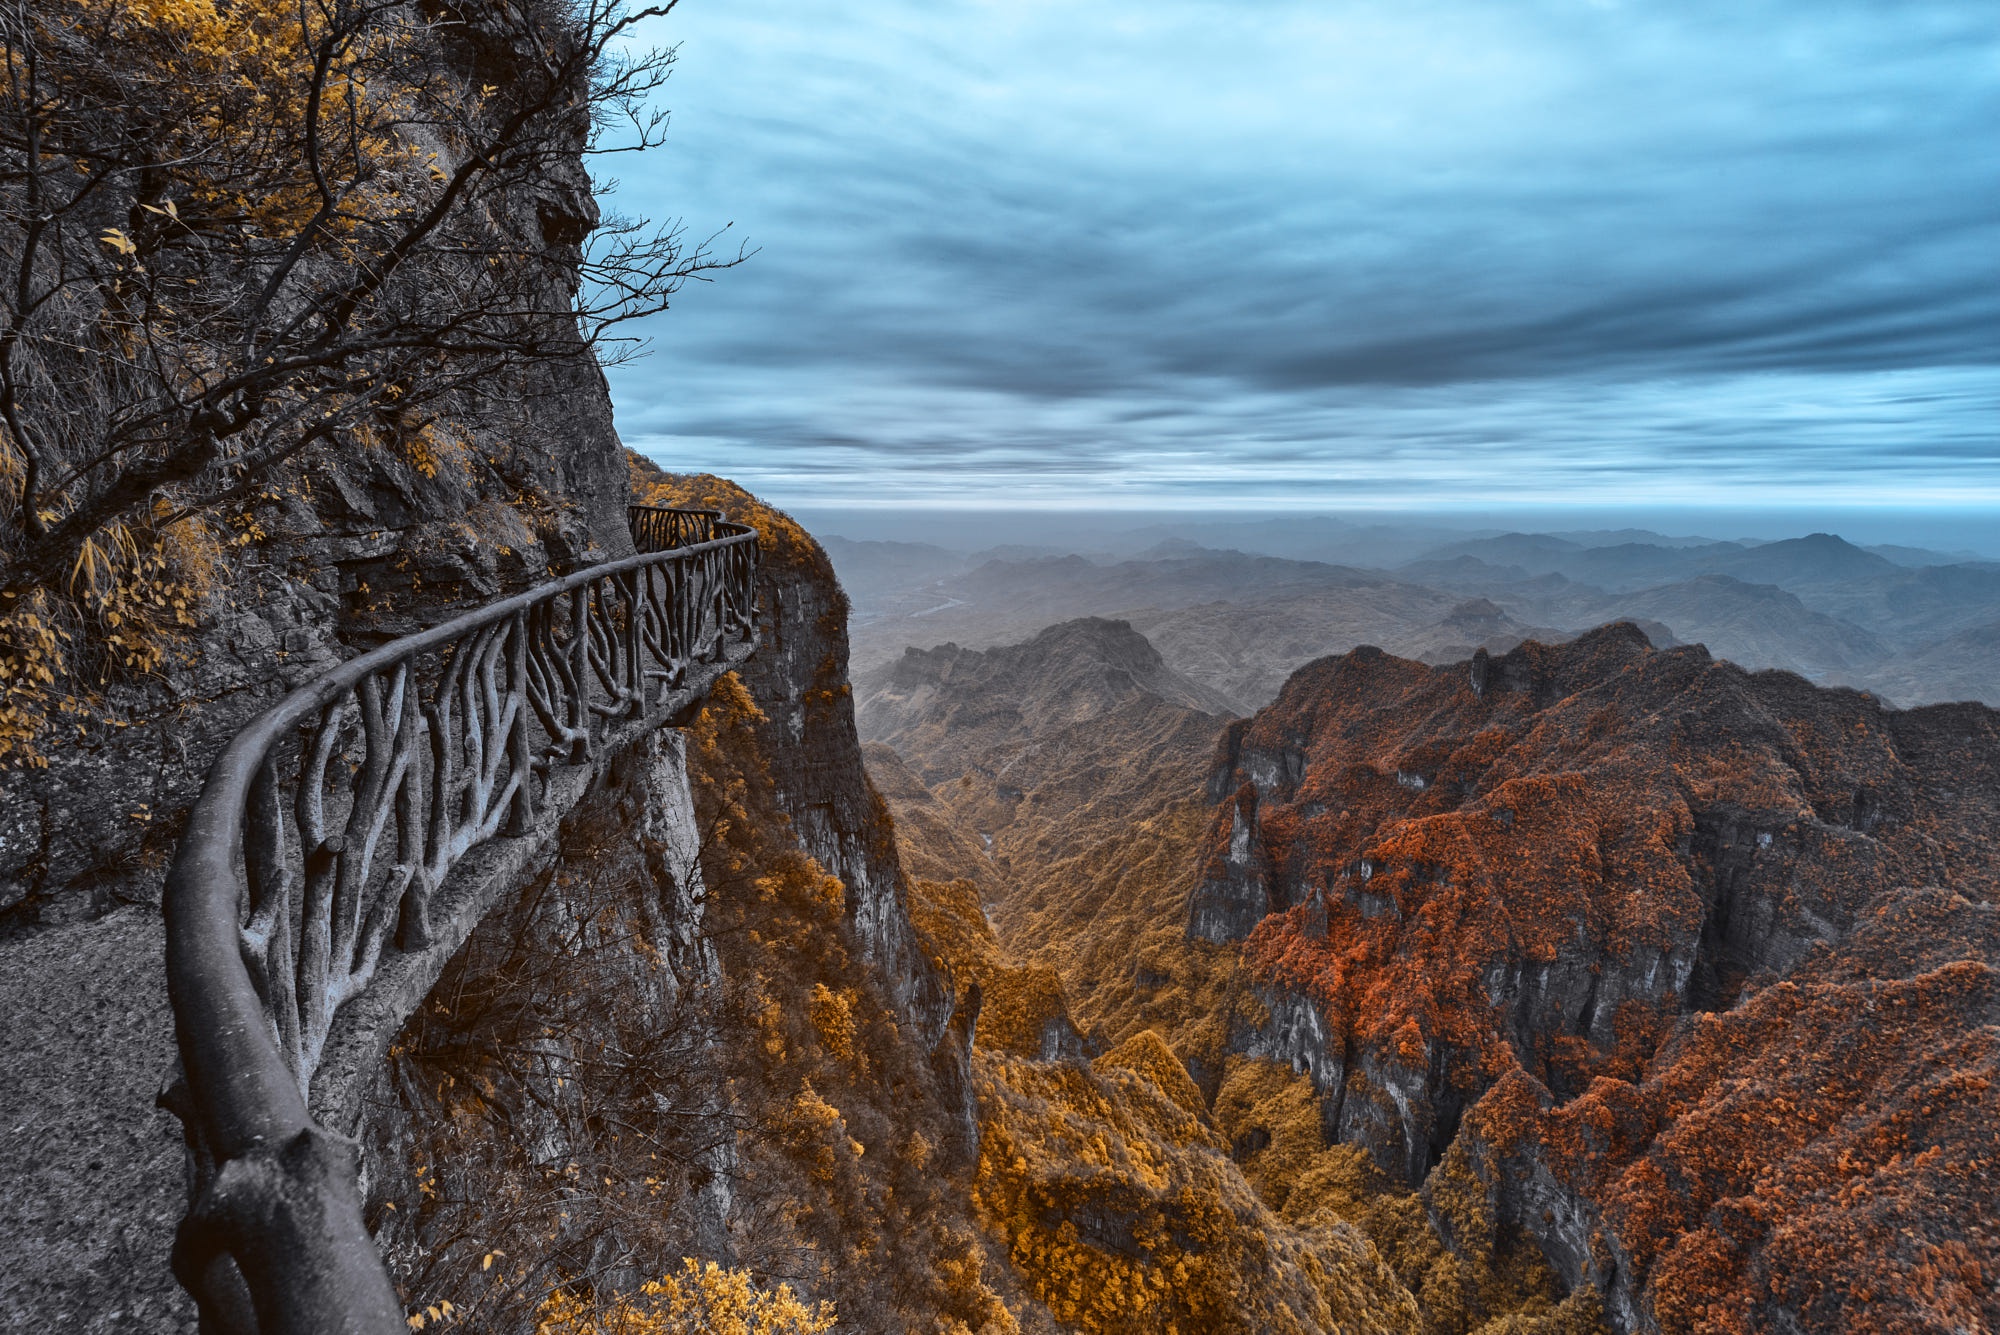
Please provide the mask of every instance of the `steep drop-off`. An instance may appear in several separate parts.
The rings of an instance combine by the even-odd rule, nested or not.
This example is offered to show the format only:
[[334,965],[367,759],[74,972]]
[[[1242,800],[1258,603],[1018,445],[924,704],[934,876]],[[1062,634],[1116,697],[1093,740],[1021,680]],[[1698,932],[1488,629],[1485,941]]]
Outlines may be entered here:
[[[1209,810],[1200,779],[1223,718],[1188,706],[1192,693],[1126,624],[1089,619],[1053,627],[1023,644],[980,653],[941,647],[862,677],[863,732],[895,741],[868,747],[868,762],[895,814],[906,862],[937,878],[916,881],[916,920],[961,976],[977,976],[986,993],[977,1033],[983,1139],[978,1201],[1025,1279],[1057,1315],[1087,1330],[1396,1330],[1454,1335],[1480,1328],[1552,1334],[1597,1329],[1589,1291],[1565,1304],[1554,1276],[1497,1221],[1474,1184],[1436,1207],[1456,1236],[1482,1240],[1451,1253],[1421,1199],[1343,1147],[1327,1151],[1311,1086],[1288,1067],[1231,1051],[1270,1017],[1245,983],[1235,946],[1188,939],[1183,928],[1186,891]],[[1180,1307],[1148,1285],[1172,1272]]]
[[[943,915],[967,937],[998,927],[983,950],[1002,965],[1046,967],[1087,1044],[1151,1044],[1159,1091],[1177,1069],[1244,1178],[1286,1227],[1338,1221],[1358,1228],[1409,1294],[1427,1331],[1470,1330],[1489,1320],[1579,1324],[1671,1332],[1984,1330],[2000,1318],[2000,1134],[1993,1094],[2000,1016],[1995,897],[2000,881],[2000,716],[1978,705],[1898,711],[1869,696],[1718,662],[1699,646],[1656,650],[1630,625],[1434,668],[1365,649],[1308,665],[1256,718],[1224,721],[1142,688],[1097,701],[1091,713],[1034,707],[1041,683],[1091,679],[1092,660],[1130,661],[1137,649],[1101,621],[1058,628],[988,664],[966,651],[932,651],[863,679],[862,730],[899,748],[879,756],[904,841],[934,874],[965,868]],[[1206,731],[1216,750],[1199,770],[1186,750]]]
[[889,818],[863,772],[845,675],[845,604],[818,548],[789,519],[714,477],[674,478],[635,464],[635,494],[651,503],[720,508],[761,531],[763,637],[754,666],[723,682],[664,760],[634,761],[567,824],[563,856],[514,908],[485,924],[404,1035],[374,1120],[372,1210],[394,1244],[401,1282],[418,1308],[447,1299],[486,1329],[525,1329],[539,1315],[555,1335],[581,1330],[692,1255],[829,1304],[844,1328],[1002,1334],[1037,1316],[972,1219],[977,1143],[970,1044],[977,994],[960,1008],[949,976],[915,931]]
[[1273,1015],[1245,1045],[1310,1073],[1329,1141],[1363,1146],[1384,1171],[1417,1184],[1442,1162],[1480,1175],[1499,1219],[1524,1227],[1569,1280],[1602,1288],[1613,1320],[1630,1330],[1970,1329],[1995,1319],[1996,1201],[1980,1186],[2000,1152],[1990,1099],[1996,973],[1991,918],[2000,864],[2000,715],[1975,705],[1896,712],[1870,697],[1714,661],[1699,647],[1656,652],[1632,628],[1612,626],[1560,647],[1529,644],[1504,657],[1433,669],[1364,649],[1301,669],[1271,708],[1226,730],[1208,786],[1219,805],[1188,907],[1191,935],[1241,941]]

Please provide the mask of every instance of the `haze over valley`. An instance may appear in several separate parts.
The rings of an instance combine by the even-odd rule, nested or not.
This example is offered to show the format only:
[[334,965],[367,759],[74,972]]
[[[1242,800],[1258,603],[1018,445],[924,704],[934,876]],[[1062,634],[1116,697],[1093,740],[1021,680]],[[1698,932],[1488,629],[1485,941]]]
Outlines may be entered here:
[[1246,714],[1271,701],[1292,671],[1315,658],[1368,644],[1430,664],[1463,660],[1479,647],[1499,654],[1530,638],[1553,644],[1610,621],[1631,620],[1660,648],[1693,643],[1751,670],[1782,669],[1821,684],[1865,689],[1898,706],[1957,700],[2000,701],[2000,560],[1976,551],[1881,543],[1860,546],[1828,532],[1770,540],[1675,536],[1639,529],[1520,533],[1282,515],[1228,524],[1071,519],[1069,534],[1048,523],[1037,542],[975,547],[848,536],[869,531],[852,523],[819,534],[852,601],[853,663],[860,672],[915,648],[951,643],[974,649],[1017,642],[1056,622],[1086,615],[1127,621],[1152,643],[1169,666]]

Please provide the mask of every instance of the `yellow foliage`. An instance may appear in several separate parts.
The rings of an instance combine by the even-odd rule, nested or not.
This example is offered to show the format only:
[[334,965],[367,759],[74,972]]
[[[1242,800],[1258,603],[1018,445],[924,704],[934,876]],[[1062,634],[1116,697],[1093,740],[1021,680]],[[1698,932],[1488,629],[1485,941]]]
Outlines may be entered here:
[[746,1272],[684,1257],[681,1271],[644,1284],[638,1296],[619,1294],[601,1302],[559,1292],[549,1297],[537,1314],[536,1335],[819,1335],[835,1327],[835,1316],[830,1303],[806,1304],[797,1299],[788,1285],[760,1290]]
[[476,456],[463,436],[442,423],[432,421],[403,436],[402,448],[412,467],[425,478],[436,478],[447,463],[464,472],[471,472],[476,466]]
[[159,528],[112,523],[82,546],[65,589],[37,589],[0,604],[0,768],[45,765],[37,743],[52,715],[65,715],[80,723],[97,716],[98,687],[157,671],[200,623],[203,604],[223,584],[222,541],[211,526],[197,519],[182,519]]
[[847,998],[817,982],[813,989],[808,1013],[809,1019],[822,1044],[830,1054],[843,1060],[853,1056],[856,1028],[851,1003]]
[[633,501],[637,504],[668,508],[717,510],[730,520],[754,527],[758,533],[758,545],[765,560],[784,566],[805,565],[821,567],[831,583],[832,571],[817,543],[794,519],[728,480],[709,474],[668,474],[642,456],[627,451]]
[[724,1029],[732,1096],[749,1129],[738,1139],[739,1207],[762,1237],[826,1286],[840,1285],[849,1324],[929,1335],[1017,1335],[1018,1325],[989,1279],[987,1245],[970,1226],[963,1179],[970,1165],[947,1150],[953,1107],[936,1105],[923,1090],[932,1076],[929,1050],[874,987],[873,970],[850,953],[845,884],[804,851],[777,794],[759,727],[768,721],[739,678],[722,678],[689,732],[689,777],[705,838],[701,865],[709,893],[707,921],[725,973],[743,993],[724,1015],[741,1018],[747,1029]]
[[809,1175],[819,1182],[833,1182],[844,1159],[862,1157],[863,1147],[847,1134],[846,1123],[839,1110],[823,1098],[807,1083],[795,1097],[782,1126],[794,1153],[809,1163]]
[[[1288,1227],[1261,1205],[1225,1156],[1223,1143],[1204,1120],[1163,1094],[1153,1078],[1115,1064],[1098,1071],[1067,1063],[1035,1063],[982,1054],[979,1065],[982,1135],[975,1201],[1004,1241],[1023,1280],[1058,1320],[1087,1332],[1314,1332],[1335,1329],[1357,1333],[1418,1331],[1417,1308],[1361,1235],[1343,1223],[1301,1231]],[[1127,1056],[1153,1065],[1164,1047],[1141,1041]]]
[[[1243,1170],[1267,1199],[1281,1201],[1283,1218],[1298,1228],[1353,1223],[1418,1302],[1424,1335],[1584,1335],[1602,1330],[1594,1296],[1558,1300],[1558,1282],[1532,1244],[1511,1231],[1503,1237],[1463,1149],[1455,1143],[1434,1171],[1423,1194],[1402,1189],[1382,1175],[1362,1148],[1351,1145],[1319,1146],[1317,1105],[1307,1078],[1278,1063],[1240,1060],[1232,1063],[1214,1106],[1218,1124],[1242,1146],[1259,1129],[1263,1147],[1245,1156]],[[1448,1249],[1434,1219],[1443,1223],[1455,1244]]]
[[1213,1110],[1218,1125],[1239,1149],[1246,1175],[1273,1209],[1284,1209],[1294,1180],[1323,1149],[1319,1100],[1308,1080],[1283,1063],[1236,1057],[1229,1059]]
[[1060,974],[1050,966],[1013,966],[1002,952],[983,911],[977,886],[967,878],[940,883],[919,878],[911,881],[910,916],[931,953],[944,961],[960,986],[976,981],[984,993],[975,1038],[980,1046],[1029,1058],[1041,1055],[1044,1034],[1051,1024],[1070,1025],[1068,1004]]
[[1134,1035],[1116,1048],[1093,1061],[1094,1069],[1103,1072],[1115,1069],[1131,1070],[1149,1079],[1164,1096],[1191,1115],[1202,1117],[1206,1115],[1206,1108],[1199,1089],[1188,1074],[1186,1068],[1161,1036],[1151,1028]]
[[[231,169],[185,173],[189,194],[154,212],[178,218],[192,206],[227,206],[267,233],[294,233],[318,214],[323,201],[307,162],[281,159],[273,148],[303,142],[311,74],[321,35],[285,6],[217,4],[210,0],[83,0],[51,10],[51,26],[67,27],[109,49],[122,49],[143,58],[160,95],[181,118],[163,120],[153,131],[171,141],[157,149],[163,159],[228,164]],[[366,132],[352,150],[375,165],[373,173],[354,173],[352,192],[324,226],[336,235],[350,232],[372,211],[388,209],[426,156],[419,145]],[[411,97],[411,88],[392,79],[370,89],[360,73],[364,64],[383,53],[362,43],[336,47],[323,100],[332,105],[350,104],[356,125],[366,126]],[[103,237],[106,245],[128,256],[137,248],[115,228]],[[385,48],[397,39],[385,33],[378,46]]]

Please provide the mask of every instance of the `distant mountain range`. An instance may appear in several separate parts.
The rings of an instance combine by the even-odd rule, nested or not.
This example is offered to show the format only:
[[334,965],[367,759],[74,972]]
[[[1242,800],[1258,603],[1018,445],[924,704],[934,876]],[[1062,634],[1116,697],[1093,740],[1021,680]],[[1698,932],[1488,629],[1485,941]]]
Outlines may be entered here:
[[[1119,536],[1130,554],[1061,552],[1021,547],[968,554],[929,544],[823,539],[854,605],[854,661],[858,670],[946,641],[971,649],[1022,641],[1052,623],[1089,615],[1126,620],[1156,646],[1166,665],[1245,712],[1269,702],[1286,676],[1309,660],[1368,644],[1433,663],[1466,657],[1477,647],[1503,653],[1528,638],[1556,643],[1613,620],[1632,620],[1657,646],[1695,642],[1747,668],[1790,670],[1817,682],[1869,690],[1900,706],[1966,698],[2000,704],[2000,563],[1907,547],[1863,548],[1830,533],[1772,542],[1720,541],[1633,531],[1479,534],[1331,527],[1315,545],[1341,562],[1206,546],[1184,535],[1151,528]],[[1189,530],[1214,540],[1248,526],[1208,525]],[[1298,552],[1314,547],[1310,534],[1290,533],[1280,545]]]

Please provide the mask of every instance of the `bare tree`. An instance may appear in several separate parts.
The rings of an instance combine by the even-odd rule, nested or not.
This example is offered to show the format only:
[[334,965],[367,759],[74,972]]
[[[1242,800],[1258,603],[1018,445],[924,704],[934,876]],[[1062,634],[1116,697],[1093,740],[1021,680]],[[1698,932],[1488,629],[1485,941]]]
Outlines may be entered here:
[[[0,569],[0,599],[74,585],[146,532],[250,495],[277,464],[323,445],[419,433],[466,388],[622,347],[621,325],[661,310],[684,281],[735,263],[672,227],[599,220],[580,156],[653,146],[665,124],[646,104],[671,68],[672,50],[627,51],[636,24],[667,15],[674,1],[630,10],[615,0],[526,0],[464,8],[370,0],[253,0],[229,6],[134,7],[123,0],[6,0],[0,11]],[[563,207],[523,207],[554,192],[575,196]]]

